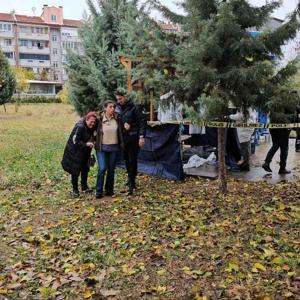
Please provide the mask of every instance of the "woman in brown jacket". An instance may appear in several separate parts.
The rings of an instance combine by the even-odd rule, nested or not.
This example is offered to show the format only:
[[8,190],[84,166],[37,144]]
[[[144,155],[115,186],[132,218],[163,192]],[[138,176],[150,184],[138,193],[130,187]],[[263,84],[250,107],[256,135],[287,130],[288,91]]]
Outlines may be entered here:
[[99,199],[103,197],[103,186],[105,190],[105,195],[112,196],[114,192],[114,183],[115,169],[117,158],[118,153],[122,144],[122,139],[121,128],[119,125],[119,119],[118,114],[115,113],[115,104],[112,100],[108,100],[104,102],[104,110],[100,114],[98,122],[98,127],[96,140],[95,147],[98,163],[98,172],[96,188],[96,199]]

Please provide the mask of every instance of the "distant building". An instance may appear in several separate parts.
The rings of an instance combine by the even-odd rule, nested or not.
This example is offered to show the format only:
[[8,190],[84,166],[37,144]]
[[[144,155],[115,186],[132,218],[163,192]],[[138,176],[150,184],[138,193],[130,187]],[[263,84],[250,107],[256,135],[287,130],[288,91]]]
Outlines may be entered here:
[[168,23],[161,23],[159,24],[162,30],[169,33],[177,33],[181,32],[181,30],[180,25],[175,23],[170,23],[170,22]]
[[249,31],[253,36],[257,36],[262,33],[260,32],[267,31],[273,31],[280,27],[283,23],[284,21],[280,19],[273,17],[271,17],[267,23],[261,28],[254,28],[256,27],[249,28]]
[[63,6],[56,7],[44,5],[41,17],[20,15],[13,12],[9,13],[0,13],[0,49],[7,56],[10,65],[25,68],[31,70],[35,73],[35,80],[30,80],[30,88],[28,93],[32,94],[47,95],[56,94],[62,87],[65,82],[68,78],[64,63],[66,60],[67,49],[72,49],[75,51],[81,51],[81,46],[78,34],[78,30],[82,23],[78,20],[63,19]]

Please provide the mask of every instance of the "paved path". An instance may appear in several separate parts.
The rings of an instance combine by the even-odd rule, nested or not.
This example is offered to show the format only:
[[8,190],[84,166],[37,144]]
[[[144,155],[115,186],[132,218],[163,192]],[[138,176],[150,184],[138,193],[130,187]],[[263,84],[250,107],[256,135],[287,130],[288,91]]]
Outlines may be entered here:
[[256,153],[251,156],[251,170],[248,172],[228,172],[229,175],[239,179],[250,181],[259,181],[264,180],[271,183],[276,183],[285,180],[290,181],[294,181],[300,178],[300,153],[295,151],[295,139],[290,139],[290,143],[287,168],[293,172],[287,175],[279,175],[278,173],[279,167],[280,149],[276,154],[273,159],[271,164],[272,174],[265,172],[261,167],[268,151],[272,145],[271,140],[267,142],[264,138],[260,140],[260,144],[256,148]]

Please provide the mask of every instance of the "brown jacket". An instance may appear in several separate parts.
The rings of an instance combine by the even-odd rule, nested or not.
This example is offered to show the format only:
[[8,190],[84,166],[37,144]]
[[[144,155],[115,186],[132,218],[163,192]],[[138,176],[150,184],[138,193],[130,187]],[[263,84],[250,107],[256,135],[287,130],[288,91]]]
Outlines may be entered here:
[[[95,150],[97,151],[101,151],[101,147],[103,138],[103,133],[102,124],[104,113],[102,110],[99,114],[98,121],[97,136],[96,134]],[[114,117],[117,122],[118,126],[118,143],[121,147],[123,150],[124,146],[123,137],[122,133],[122,129],[121,127],[119,114],[115,113],[114,112]]]

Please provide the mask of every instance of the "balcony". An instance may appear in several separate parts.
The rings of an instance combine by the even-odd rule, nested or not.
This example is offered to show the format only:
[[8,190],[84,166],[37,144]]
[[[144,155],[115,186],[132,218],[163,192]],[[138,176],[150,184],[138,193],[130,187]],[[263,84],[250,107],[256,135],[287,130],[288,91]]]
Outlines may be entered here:
[[21,67],[27,67],[31,68],[36,67],[41,67],[50,68],[51,65],[50,60],[36,60],[24,59],[20,59],[19,62]]
[[62,35],[61,37],[61,41],[64,42],[74,42],[79,43],[80,41],[79,36],[68,36]]
[[14,52],[15,50],[15,46],[13,45],[8,46],[4,45],[1,44],[0,46],[0,50],[3,52]]
[[50,48],[48,47],[39,47],[41,48],[36,47],[20,46],[19,48],[19,52],[21,53],[38,54],[50,54]]
[[49,34],[45,34],[29,33],[19,32],[19,39],[23,39],[27,40],[25,39],[36,40],[42,40],[49,41],[50,37],[49,39]]
[[14,32],[12,31],[0,31],[0,38],[14,38]]

